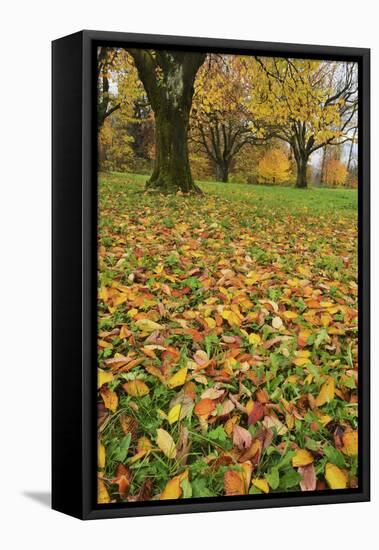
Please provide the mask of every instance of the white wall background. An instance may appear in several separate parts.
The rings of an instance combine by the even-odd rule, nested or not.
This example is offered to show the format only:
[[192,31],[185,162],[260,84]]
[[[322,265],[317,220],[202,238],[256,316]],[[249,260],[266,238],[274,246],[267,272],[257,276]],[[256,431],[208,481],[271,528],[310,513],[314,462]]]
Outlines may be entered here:
[[[82,548],[109,550],[117,548],[189,549],[264,548],[327,550],[338,547],[348,550],[363,547],[365,539],[377,540],[379,506],[378,501],[377,405],[378,399],[373,403],[373,503],[114,520],[84,523],[50,510],[46,504],[50,481],[50,89],[50,41],[83,28],[122,31],[368,47],[372,47],[373,93],[373,179],[373,357],[377,356],[378,304],[378,258],[374,251],[378,236],[378,162],[376,154],[378,150],[378,22],[374,0],[317,0],[311,3],[301,0],[219,0],[215,2],[200,0],[113,0],[109,2],[102,0],[23,1],[13,0],[2,4],[0,84],[1,195],[0,204],[1,241],[0,332],[1,336],[0,443],[0,505],[1,539],[9,538],[3,548],[63,549]],[[377,378],[375,371],[377,361],[373,360],[374,385]],[[66,472],[69,484],[71,472]]]

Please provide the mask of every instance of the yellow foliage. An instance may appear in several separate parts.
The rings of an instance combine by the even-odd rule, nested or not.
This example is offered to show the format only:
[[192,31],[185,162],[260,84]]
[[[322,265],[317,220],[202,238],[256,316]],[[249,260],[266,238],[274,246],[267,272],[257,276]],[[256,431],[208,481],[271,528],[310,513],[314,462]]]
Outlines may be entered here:
[[270,149],[259,162],[258,169],[259,181],[268,183],[279,184],[288,181],[291,167],[289,159],[285,152],[280,149]]
[[340,161],[336,159],[332,159],[325,163],[324,169],[323,182],[329,185],[339,186],[343,185],[346,179],[347,173],[347,169],[345,165]]

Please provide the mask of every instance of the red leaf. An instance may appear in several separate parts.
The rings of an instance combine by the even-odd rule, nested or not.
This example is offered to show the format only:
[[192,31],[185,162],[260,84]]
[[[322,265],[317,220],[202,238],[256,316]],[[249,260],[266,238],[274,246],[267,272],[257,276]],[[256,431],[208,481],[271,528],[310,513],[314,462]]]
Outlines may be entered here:
[[248,416],[248,425],[254,424],[263,418],[264,414],[264,409],[263,405],[259,402],[258,401],[254,401],[253,407],[251,411]]

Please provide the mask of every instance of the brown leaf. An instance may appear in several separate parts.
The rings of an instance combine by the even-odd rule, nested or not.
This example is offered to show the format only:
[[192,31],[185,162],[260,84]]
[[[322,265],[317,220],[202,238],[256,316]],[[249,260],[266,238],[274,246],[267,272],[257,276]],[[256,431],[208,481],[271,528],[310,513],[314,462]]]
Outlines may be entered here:
[[238,425],[235,425],[233,429],[233,445],[237,447],[238,449],[242,450],[246,449],[250,447],[252,442],[252,437],[249,431],[245,429]]
[[305,466],[301,466],[298,468],[298,472],[302,477],[300,482],[300,486],[302,491],[311,491],[316,490],[316,477],[314,465],[315,464],[311,463]]

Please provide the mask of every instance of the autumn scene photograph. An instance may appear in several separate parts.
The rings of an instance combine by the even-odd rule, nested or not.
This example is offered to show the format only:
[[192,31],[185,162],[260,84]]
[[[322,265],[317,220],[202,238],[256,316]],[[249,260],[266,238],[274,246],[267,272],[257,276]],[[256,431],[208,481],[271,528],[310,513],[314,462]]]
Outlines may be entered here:
[[97,269],[97,468],[98,504],[232,497],[268,498],[274,494],[351,490],[358,487],[358,144],[358,63],[343,61],[99,46],[97,50]]

